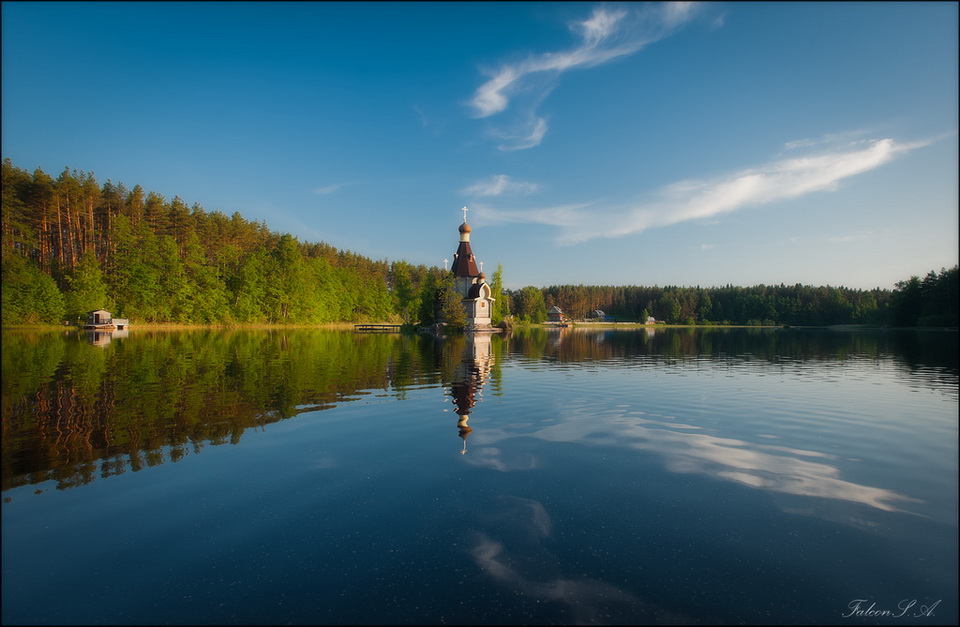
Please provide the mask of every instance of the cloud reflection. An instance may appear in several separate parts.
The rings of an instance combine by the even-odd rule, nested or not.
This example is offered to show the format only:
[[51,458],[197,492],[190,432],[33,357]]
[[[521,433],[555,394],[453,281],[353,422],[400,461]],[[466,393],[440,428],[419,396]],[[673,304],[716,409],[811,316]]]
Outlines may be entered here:
[[492,579],[539,603],[556,603],[566,605],[571,613],[571,624],[688,624],[688,619],[646,602],[630,592],[599,580],[566,578],[559,571],[557,558],[544,547],[541,540],[550,536],[553,524],[546,509],[540,501],[512,496],[501,496],[503,507],[489,515],[487,523],[504,537],[497,539],[486,533],[478,532],[470,553],[477,566]]
[[[513,453],[506,457],[503,450],[496,447],[486,446],[474,450],[472,455],[464,459],[467,464],[484,467],[503,472],[522,470],[531,470],[537,468],[539,464],[536,457],[528,453]],[[476,440],[483,441],[488,440],[484,435],[479,435]]]
[[[547,441],[575,443],[614,447],[625,447],[657,453],[664,458],[666,468],[672,472],[698,474],[737,482],[750,487],[787,494],[853,502],[886,511],[904,511],[897,505],[907,502],[923,502],[891,490],[863,485],[841,478],[839,468],[829,462],[836,458],[824,453],[781,446],[761,445],[735,438],[714,436],[701,432],[697,427],[674,422],[668,424],[626,415],[617,421],[618,431],[601,428],[581,410],[568,408],[568,419],[526,435]],[[488,443],[500,438],[512,437],[510,433],[488,430],[485,436]]]

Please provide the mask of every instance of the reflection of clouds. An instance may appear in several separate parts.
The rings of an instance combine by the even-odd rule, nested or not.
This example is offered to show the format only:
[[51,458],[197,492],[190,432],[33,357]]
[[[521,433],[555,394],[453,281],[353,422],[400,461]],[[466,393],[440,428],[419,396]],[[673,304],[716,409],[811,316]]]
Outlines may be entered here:
[[888,511],[896,511],[891,501],[913,500],[892,491],[862,485],[839,479],[840,469],[823,461],[812,461],[798,457],[816,455],[810,451],[802,451],[785,447],[765,447],[769,452],[742,440],[712,436],[702,433],[678,433],[665,429],[635,425],[624,435],[624,441],[633,448],[658,451],[667,457],[667,470],[705,474],[742,483],[751,487],[792,494],[850,501]]
[[540,539],[550,536],[552,523],[547,511],[541,503],[535,500],[507,496],[501,497],[504,507],[490,516],[487,522],[499,530],[502,536],[513,540],[513,549],[508,549],[506,543],[485,533],[478,533],[470,553],[478,567],[491,578],[538,603],[552,602],[567,605],[572,613],[572,624],[685,624],[685,619],[643,601],[632,593],[607,583],[592,579],[567,579],[558,571],[557,558],[544,548]]
[[467,464],[484,467],[503,472],[521,470],[531,470],[538,467],[537,458],[531,454],[514,452],[506,455],[501,448],[487,446],[472,449],[470,457],[464,457]]
[[[855,502],[886,511],[900,511],[895,502],[923,502],[890,490],[862,485],[841,479],[839,469],[829,462],[835,457],[825,453],[780,446],[757,444],[738,439],[714,436],[700,432],[698,427],[673,422],[667,423],[630,416],[611,419],[618,426],[616,431],[610,431],[608,420],[599,428],[583,410],[573,410],[573,415],[565,421],[525,434],[547,441],[630,448],[658,453],[664,457],[667,470],[678,473],[696,473],[738,482],[751,487],[790,494]],[[514,436],[510,432],[489,430],[485,435],[485,444]],[[504,467],[500,470],[513,470],[517,467]]]
[[328,456],[319,458],[314,461],[313,466],[316,469],[328,469],[336,467],[338,464],[337,460],[334,457]]

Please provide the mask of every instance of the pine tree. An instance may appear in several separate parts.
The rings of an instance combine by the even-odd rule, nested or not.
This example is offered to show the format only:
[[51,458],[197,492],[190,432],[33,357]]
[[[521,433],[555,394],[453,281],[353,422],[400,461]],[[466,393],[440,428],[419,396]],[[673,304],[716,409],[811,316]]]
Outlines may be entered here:
[[500,324],[510,313],[507,300],[504,293],[503,286],[503,268],[502,264],[498,264],[497,269],[492,278],[491,285],[491,296],[494,300],[491,316],[491,322],[494,326]]

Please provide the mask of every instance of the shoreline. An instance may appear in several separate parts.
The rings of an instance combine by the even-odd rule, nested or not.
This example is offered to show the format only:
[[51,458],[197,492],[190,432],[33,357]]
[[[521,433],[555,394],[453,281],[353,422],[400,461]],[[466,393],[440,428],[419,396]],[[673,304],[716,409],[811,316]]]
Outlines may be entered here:
[[[674,324],[660,324],[650,325],[638,322],[573,322],[561,327],[559,323],[548,323],[513,324],[514,329],[536,328],[551,329],[574,328],[603,329],[710,329],[741,328],[760,329],[820,329],[843,330],[886,330],[947,331],[957,332],[959,327],[895,327],[891,326],[847,324],[841,325],[792,325],[776,324],[772,325]],[[248,323],[239,324],[217,323],[210,324],[164,323],[151,322],[130,325],[126,330],[133,331],[238,330],[307,329],[330,330],[351,330],[358,324],[398,324],[385,322],[359,323],[348,322],[315,324],[294,324]],[[25,324],[23,325],[3,325],[0,330],[5,331],[84,331],[83,326],[72,325]]]

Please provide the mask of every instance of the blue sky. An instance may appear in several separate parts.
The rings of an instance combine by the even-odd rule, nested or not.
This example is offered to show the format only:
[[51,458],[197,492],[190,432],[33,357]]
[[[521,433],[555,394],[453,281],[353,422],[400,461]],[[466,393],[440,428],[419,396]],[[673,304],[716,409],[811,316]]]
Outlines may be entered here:
[[750,3],[510,3],[2,2],[2,156],[30,171],[38,167],[55,177],[66,167],[93,172],[101,184],[109,179],[259,222],[308,242],[320,241],[370,257],[439,266],[455,252],[462,207],[469,207],[473,249],[489,274],[502,263],[506,286],[573,284],[743,286],[778,283],[892,288],[897,281],[958,263],[958,4],[952,2]]

